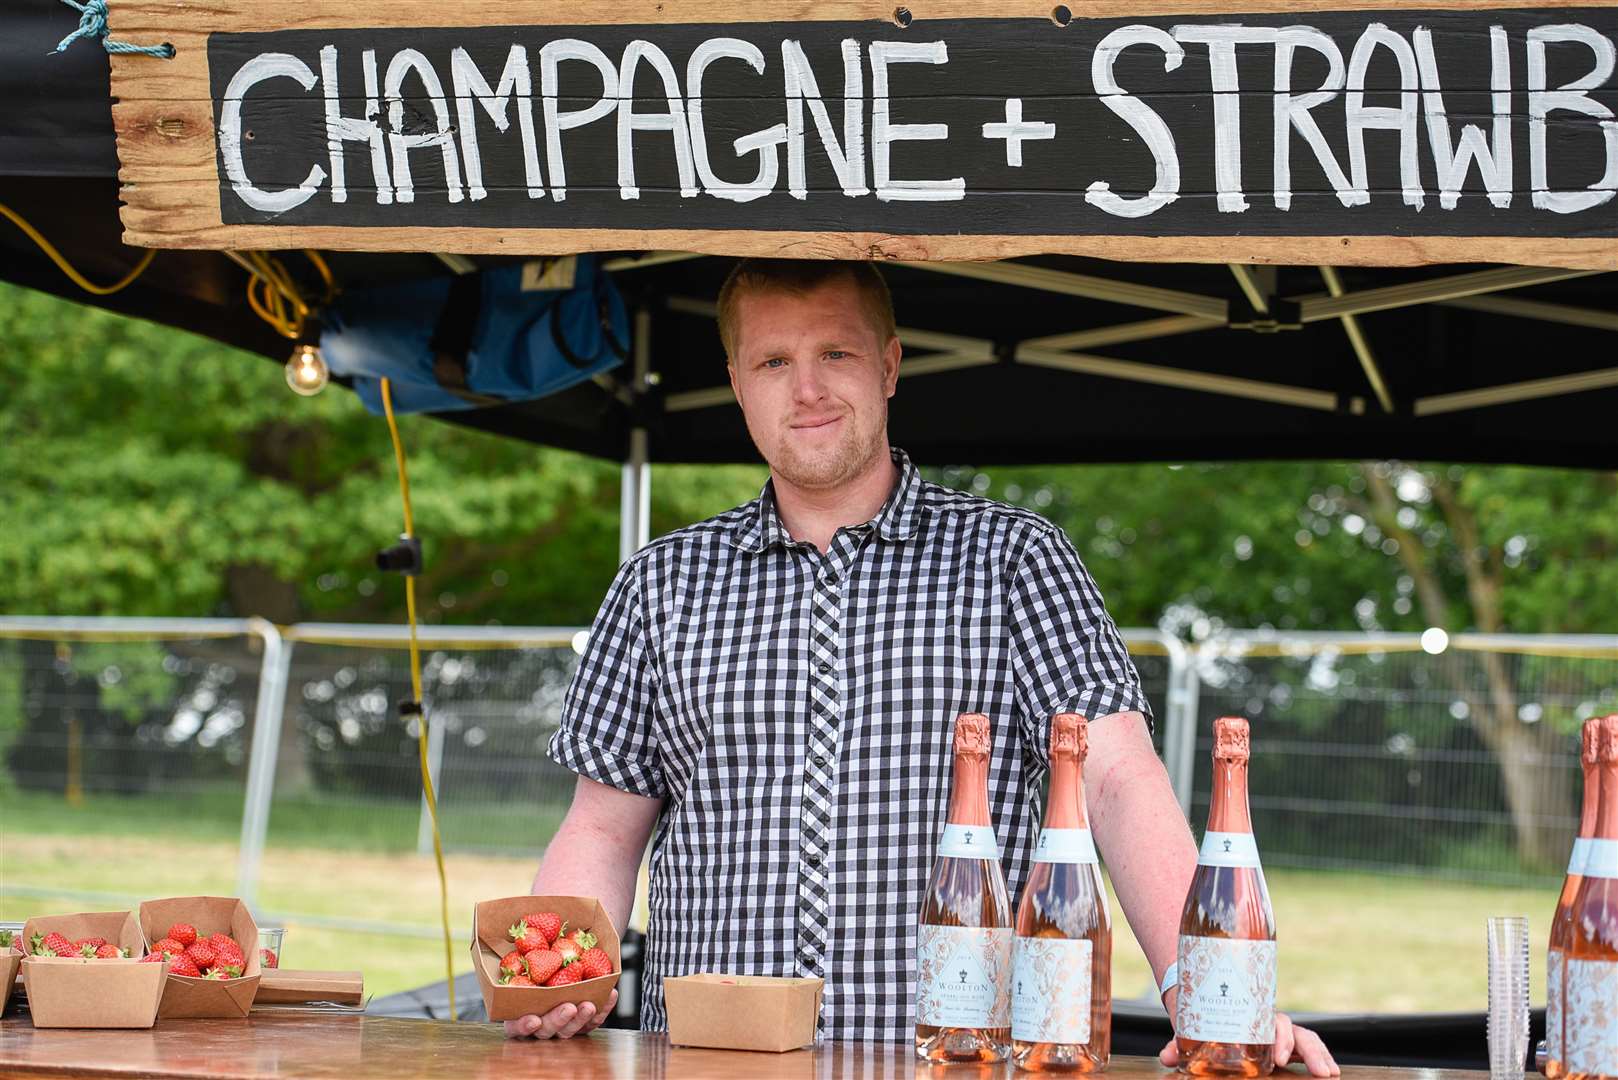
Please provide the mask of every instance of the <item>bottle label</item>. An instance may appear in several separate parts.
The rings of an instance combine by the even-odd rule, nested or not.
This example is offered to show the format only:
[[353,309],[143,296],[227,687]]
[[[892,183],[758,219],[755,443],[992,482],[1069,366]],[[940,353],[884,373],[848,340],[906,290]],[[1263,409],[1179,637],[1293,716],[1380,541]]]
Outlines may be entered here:
[[1593,838],[1588,840],[1582,873],[1585,877],[1608,878],[1618,878],[1618,840]]
[[1275,1040],[1276,942],[1181,935],[1178,948],[1179,982],[1175,1030],[1189,1039],[1246,1045],[1270,1044]]
[[1564,1019],[1564,1060],[1566,1072],[1609,1077],[1618,1075],[1618,1001],[1618,960],[1584,960],[1568,957],[1565,962]]
[[1048,829],[1042,829],[1032,857],[1035,862],[1096,864],[1098,860],[1092,834],[1088,828],[1070,829]]
[[946,825],[937,850],[938,856],[947,857],[996,860],[1000,855],[996,836],[991,826],[977,825],[960,825],[951,823]]
[[1017,937],[1015,941],[1013,970],[1012,1031],[1014,1039],[1027,1042],[1080,1045],[1090,1042],[1091,1028],[1093,944],[1089,939],[1075,940],[1056,938]]
[[1570,876],[1577,875],[1582,875],[1587,859],[1587,855],[1589,844],[1589,838],[1583,837],[1575,837],[1567,871]]
[[1255,839],[1252,833],[1234,833],[1209,831],[1204,835],[1198,859],[1199,865],[1222,867],[1261,867]]
[[948,927],[923,924],[918,928],[916,1012],[918,1022],[939,1027],[1006,1028],[1010,1023],[1010,973],[1013,931],[1009,928],[982,928]]
[[1553,948],[1548,950],[1547,962],[1546,1033],[1546,1060],[1559,1062],[1563,1059],[1562,1044],[1562,997],[1564,966],[1564,954],[1562,950]]

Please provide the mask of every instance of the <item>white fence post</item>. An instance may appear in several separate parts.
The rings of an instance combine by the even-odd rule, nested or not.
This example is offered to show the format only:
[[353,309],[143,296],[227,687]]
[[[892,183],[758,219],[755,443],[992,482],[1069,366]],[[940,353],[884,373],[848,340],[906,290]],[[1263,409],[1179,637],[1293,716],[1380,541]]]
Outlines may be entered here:
[[238,866],[237,895],[251,909],[255,904],[261,862],[265,846],[288,680],[292,647],[273,624],[261,618],[249,619],[250,632],[259,636],[263,644],[243,816]]
[[[427,748],[429,773],[439,808],[443,809],[442,765],[444,746],[444,723],[434,719],[427,728],[428,742]],[[420,801],[417,849],[419,855],[430,855],[434,854],[432,820],[424,790]]]

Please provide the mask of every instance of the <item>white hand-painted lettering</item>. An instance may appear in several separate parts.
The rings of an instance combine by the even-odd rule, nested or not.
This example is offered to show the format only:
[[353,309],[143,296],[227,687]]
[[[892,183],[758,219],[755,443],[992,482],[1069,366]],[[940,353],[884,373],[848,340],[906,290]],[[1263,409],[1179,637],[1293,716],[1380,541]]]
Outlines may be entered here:
[[392,205],[394,196],[388,164],[384,130],[378,121],[381,111],[375,49],[364,49],[361,57],[365,92],[364,116],[360,119],[341,115],[336,46],[326,45],[320,51],[326,137],[332,178],[331,195],[333,203],[344,203],[347,198],[345,158],[343,143],[349,141],[366,142],[369,148],[378,205]]
[[1044,140],[1053,139],[1055,135],[1055,124],[1048,122],[1024,121],[1022,114],[1022,98],[1015,97],[1006,99],[1005,123],[986,123],[981,127],[984,139],[1005,139],[1006,165],[1016,167],[1022,167],[1022,142],[1026,140]]
[[[389,133],[395,196],[399,203],[411,203],[415,197],[409,155],[410,150],[437,146],[441,151],[448,201],[455,204],[464,198],[460,176],[459,157],[447,102],[438,75],[424,54],[415,49],[402,49],[389,62],[384,81],[384,95],[388,105]],[[421,117],[414,109],[407,124],[402,88],[405,78],[413,71],[426,91],[433,110],[435,126],[433,131],[409,132],[405,128],[418,126]]]
[[[603,118],[618,108],[619,79],[617,68],[598,46],[580,39],[568,38],[548,42],[541,50],[541,90],[546,131],[547,164],[550,171],[552,196],[558,203],[566,199],[566,177],[561,132],[577,128]],[[593,64],[602,79],[601,97],[585,108],[564,110],[559,107],[559,65],[567,59]]]
[[944,201],[964,199],[965,177],[946,179],[893,179],[890,168],[890,147],[893,142],[905,140],[943,140],[948,138],[948,125],[942,123],[920,124],[894,124],[890,122],[889,65],[903,63],[947,64],[948,58],[946,42],[940,40],[931,42],[873,42],[868,49],[872,71],[872,142],[873,182],[878,200],[886,201]]
[[241,115],[243,96],[260,82],[274,78],[293,78],[307,92],[313,88],[317,78],[306,63],[287,53],[264,53],[245,64],[234,74],[227,87],[222,104],[218,137],[223,164],[232,189],[241,200],[253,209],[271,213],[283,213],[300,205],[313,196],[327,175],[318,164],[311,167],[302,183],[295,187],[269,192],[256,187],[247,176],[242,153],[243,133]]
[[1432,153],[1436,164],[1440,206],[1447,210],[1455,209],[1472,160],[1476,160],[1491,203],[1502,210],[1511,204],[1512,157],[1510,67],[1507,34],[1502,26],[1490,27],[1491,57],[1491,101],[1493,113],[1493,147],[1478,125],[1463,124],[1458,144],[1452,152],[1451,134],[1430,30],[1419,26],[1412,35],[1423,91],[1423,105]]
[[470,198],[475,201],[486,197],[480,149],[477,138],[475,104],[480,104],[499,132],[506,132],[509,126],[507,115],[508,97],[516,102],[528,197],[543,198],[545,194],[539,162],[530,73],[526,47],[513,43],[496,85],[492,90],[465,48],[457,47],[451,53],[451,69],[460,131],[461,151]]
[[[1297,25],[1277,29],[1275,47],[1274,106],[1273,202],[1277,209],[1288,210],[1291,205],[1291,130],[1296,129],[1311,149],[1341,202],[1350,206],[1348,195],[1350,182],[1310,111],[1338,96],[1345,83],[1345,67],[1341,51],[1329,36],[1313,27]],[[1317,91],[1292,95],[1291,76],[1294,53],[1297,48],[1308,48],[1322,55],[1328,63],[1328,74]]]
[[[1418,77],[1414,53],[1406,40],[1383,24],[1372,22],[1358,40],[1349,61],[1345,105],[1352,184],[1346,205],[1363,205],[1370,201],[1364,134],[1367,129],[1393,130],[1400,132],[1400,172],[1403,203],[1420,211],[1426,201],[1419,174],[1417,130],[1417,99]],[[1364,103],[1364,81],[1371,60],[1378,47],[1386,48],[1395,56],[1400,72],[1400,104],[1396,107],[1367,107]]]
[[[1604,87],[1614,74],[1615,48],[1612,40],[1583,24],[1559,24],[1532,28],[1527,35],[1527,75],[1530,124],[1530,179],[1533,207],[1563,214],[1590,209],[1611,200],[1618,189],[1618,124],[1611,109],[1588,95],[1588,91]],[[1552,191],[1549,186],[1546,138],[1546,115],[1559,109],[1597,118],[1604,141],[1605,167],[1602,177],[1583,191]],[[1546,43],[1576,43],[1586,45],[1595,55],[1595,66],[1584,76],[1553,90],[1547,90]]]
[[737,38],[717,38],[706,41],[692,52],[687,67],[688,118],[696,171],[706,193],[719,198],[739,202],[747,202],[769,194],[775,186],[779,169],[778,147],[786,141],[786,125],[782,123],[734,139],[733,146],[738,157],[755,151],[759,156],[759,167],[754,179],[748,183],[725,181],[713,171],[708,153],[704,123],[702,84],[706,68],[714,60],[725,57],[743,60],[757,73],[762,74],[765,68],[764,54],[757,46]]
[[1152,44],[1164,52],[1164,70],[1169,73],[1179,68],[1184,59],[1184,50],[1169,34],[1160,29],[1144,25],[1131,25],[1112,31],[1098,44],[1092,59],[1092,81],[1104,104],[1133,128],[1153,155],[1156,172],[1152,189],[1144,196],[1128,200],[1113,193],[1106,181],[1092,181],[1086,192],[1086,202],[1112,215],[1129,218],[1147,216],[1179,198],[1180,178],[1179,160],[1172,133],[1160,115],[1148,105],[1124,91],[1113,76],[1113,67],[1119,53],[1134,44]]
[[800,42],[788,39],[781,43],[787,118],[788,191],[793,198],[802,200],[807,197],[804,108],[807,103],[821,142],[844,194],[852,198],[870,193],[865,181],[865,146],[863,120],[864,89],[859,42],[845,38],[840,45],[844,71],[843,140],[839,144],[812,68]]
[[1240,90],[1237,71],[1235,47],[1239,44],[1273,44],[1277,37],[1273,28],[1254,28],[1232,23],[1228,25],[1178,25],[1173,28],[1173,36],[1177,42],[1204,44],[1208,47],[1213,98],[1216,205],[1220,212],[1243,212],[1249,207],[1242,189],[1240,131]]

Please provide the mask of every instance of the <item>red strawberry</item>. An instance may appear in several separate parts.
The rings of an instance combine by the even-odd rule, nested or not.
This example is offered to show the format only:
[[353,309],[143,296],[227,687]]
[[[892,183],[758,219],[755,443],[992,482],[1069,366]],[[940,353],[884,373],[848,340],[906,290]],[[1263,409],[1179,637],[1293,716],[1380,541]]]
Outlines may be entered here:
[[203,974],[195,962],[187,954],[182,953],[174,957],[169,972],[169,974],[192,977],[199,977]]
[[519,974],[501,978],[501,984],[509,986],[532,987],[538,985],[526,976]]
[[569,937],[563,937],[553,944],[553,949],[562,955],[563,965],[570,965],[578,960],[585,950]]
[[261,966],[266,969],[274,969],[278,967],[278,959],[275,953],[271,950],[267,948],[260,948]]
[[243,973],[244,965],[231,958],[217,958],[214,965],[209,970],[209,974],[217,973],[222,977],[240,977]]
[[221,935],[215,935],[208,939],[208,945],[213,949],[216,956],[220,960],[244,967],[246,963],[245,953],[235,941],[227,936]]
[[524,918],[525,923],[545,935],[547,945],[552,943],[560,936],[563,924],[559,914],[552,912],[527,914]]
[[536,985],[542,984],[564,965],[562,956],[553,949],[536,949],[527,953],[522,959],[527,968],[527,973]]
[[75,957],[80,954],[72,941],[58,932],[43,934],[37,933],[30,939],[30,954],[37,956]]
[[576,944],[581,952],[585,951],[595,946],[598,942],[597,936],[587,929],[575,929],[566,935],[567,939]]
[[503,975],[507,976],[527,973],[523,956],[519,949],[514,949],[501,958],[499,967]]
[[163,962],[169,958],[163,953],[154,951],[143,957],[140,962],[144,963],[157,962]]
[[575,966],[580,970],[581,978],[588,979],[612,974],[612,963],[606,951],[598,947],[591,947],[583,952]]
[[185,949],[184,954],[188,957],[200,968],[205,970],[214,964],[217,958],[215,951],[207,942],[198,941]]
[[98,937],[88,937],[75,940],[74,947],[86,956],[93,956],[96,949],[107,943],[105,938]]
[[228,969],[217,967],[211,969],[204,974],[203,978],[211,980],[227,980],[235,976],[230,972],[234,969]]
[[186,923],[176,923],[170,927],[166,937],[172,938],[180,943],[182,947],[187,947],[196,942],[199,936],[195,927]]
[[577,967],[573,965],[568,965],[555,972],[549,980],[542,984],[547,987],[565,986],[581,982],[581,975]]
[[103,944],[95,950],[94,957],[98,959],[126,958],[125,952],[118,947],[111,944]]
[[551,943],[544,935],[543,931],[523,923],[518,923],[509,928],[508,934],[514,942],[519,953],[525,953],[532,950],[545,948]]
[[186,946],[174,938],[165,936],[153,945],[152,950],[154,952],[176,956],[185,953]]

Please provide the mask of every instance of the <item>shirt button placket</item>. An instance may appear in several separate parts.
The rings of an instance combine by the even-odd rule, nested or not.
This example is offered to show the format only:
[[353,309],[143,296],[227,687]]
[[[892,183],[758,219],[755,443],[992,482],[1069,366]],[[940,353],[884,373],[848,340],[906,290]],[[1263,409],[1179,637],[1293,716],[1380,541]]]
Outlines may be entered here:
[[824,975],[823,962],[831,912],[827,867],[832,858],[831,846],[836,744],[841,710],[839,656],[841,641],[841,571],[829,560],[817,575],[812,604],[810,644],[810,677],[811,719],[805,765],[800,835],[798,965],[803,975]]

